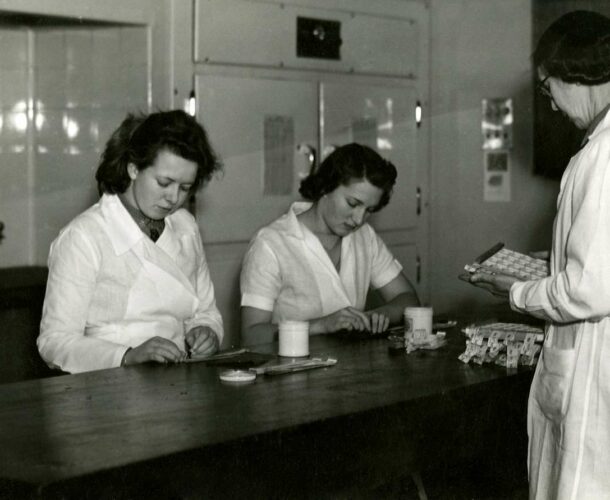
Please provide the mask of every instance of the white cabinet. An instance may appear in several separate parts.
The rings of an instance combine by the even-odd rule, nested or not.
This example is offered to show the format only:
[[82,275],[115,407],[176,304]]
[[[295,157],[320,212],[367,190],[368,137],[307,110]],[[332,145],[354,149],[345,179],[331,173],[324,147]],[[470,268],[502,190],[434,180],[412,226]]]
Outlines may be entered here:
[[[384,14],[384,2],[379,2],[378,13],[362,12],[343,7],[333,8],[333,2],[327,2],[323,9],[306,0],[297,4],[275,1],[221,0],[195,0],[195,61],[209,64],[232,65],[304,69],[390,75],[416,79],[421,78],[422,65],[420,61],[425,55],[422,51],[421,36],[426,30],[425,10],[421,3],[403,2],[404,8],[394,12],[390,15]],[[322,19],[340,23],[341,60],[297,57],[297,42],[296,30],[298,18]]]
[[385,158],[389,160],[397,167],[398,176],[391,202],[384,210],[373,216],[372,222],[378,230],[411,229],[418,224],[416,202],[416,194],[418,185],[417,172],[417,129],[415,121],[415,108],[417,101],[416,89],[408,86],[387,86],[368,84],[352,84],[348,82],[328,83],[322,82],[320,90],[320,134],[322,157],[324,157],[338,145],[353,142],[358,142],[374,148]]
[[268,223],[283,213],[296,196],[300,179],[309,173],[310,163],[298,145],[315,145],[317,141],[317,87],[313,82],[275,79],[200,75],[195,78],[199,105],[197,115],[204,123],[214,147],[222,159],[225,167],[223,175],[211,181],[197,201],[197,214],[203,222],[202,231],[205,242],[246,242],[259,227]]
[[[428,90],[428,13],[425,1],[388,0],[334,0],[194,0],[192,74],[180,76],[176,82],[177,106],[193,91],[197,101],[196,114],[208,132],[211,141],[224,163],[224,174],[212,180],[197,198],[196,214],[201,229],[218,303],[228,331],[226,345],[236,344],[239,321],[239,276],[241,260],[253,233],[286,211],[291,202],[299,198],[298,187],[301,179],[310,172],[313,151],[318,162],[336,146],[350,142],[366,143],[396,165],[399,177],[390,204],[370,220],[402,265],[424,301],[429,297],[427,276],[428,216],[426,200],[428,189],[428,128],[426,120],[417,125],[415,110],[420,103],[426,109]],[[342,44],[339,59],[297,57],[296,34],[298,16],[340,22]],[[182,48],[189,39],[184,23],[175,25],[175,36]]]
[[409,84],[334,80],[291,78],[276,73],[269,75],[251,74],[234,76],[210,74],[196,74],[197,116],[204,123],[212,143],[224,161],[224,174],[211,181],[197,200],[196,212],[206,246],[246,244],[256,231],[286,211],[291,202],[299,198],[298,189],[301,180],[312,169],[308,153],[315,153],[319,162],[337,146],[351,142],[360,142],[373,148],[395,165],[398,171],[398,178],[390,204],[370,219],[372,223],[404,266],[406,272],[425,298],[426,277],[422,271],[427,255],[427,212],[422,205],[421,193],[427,191],[426,150],[426,134],[416,125],[415,110],[418,100],[418,90]]
[[398,175],[390,203],[382,210],[371,217],[370,222],[380,234],[404,268],[406,274],[418,289],[422,299],[426,297],[426,276],[422,271],[427,262],[427,213],[422,208],[421,192],[427,191],[427,170],[425,166],[425,132],[418,128],[415,118],[415,111],[418,101],[418,89],[412,85],[355,84],[348,82],[321,82],[320,87],[320,146],[323,158],[339,145],[351,142],[358,142],[372,147],[396,166]]
[[204,239],[211,242],[232,242],[248,240],[257,229],[279,216],[298,195],[299,182],[311,170],[311,160],[306,153],[314,152],[320,161],[339,145],[356,141],[374,148],[397,167],[398,177],[391,203],[381,212],[373,216],[372,222],[379,231],[412,230],[419,225],[418,191],[421,187],[418,177],[418,131],[415,121],[416,91],[408,86],[390,86],[341,82],[310,81],[256,77],[196,75],[197,116],[204,123],[212,143],[224,161],[224,174],[211,181],[198,201],[198,213],[205,218]]

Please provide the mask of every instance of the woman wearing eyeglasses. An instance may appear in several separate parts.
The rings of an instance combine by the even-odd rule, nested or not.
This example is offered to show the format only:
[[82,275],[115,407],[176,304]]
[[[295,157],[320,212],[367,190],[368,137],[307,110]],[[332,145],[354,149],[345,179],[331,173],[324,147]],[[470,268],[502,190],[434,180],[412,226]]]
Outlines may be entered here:
[[610,19],[592,12],[576,11],[561,17],[542,35],[533,56],[539,79],[539,86],[551,99],[554,110],[564,113],[577,127],[587,131],[581,149],[573,157],[563,175],[554,225],[550,276],[540,280],[520,282],[510,276],[478,272],[470,278],[472,282],[497,294],[508,296],[512,309],[547,320],[545,343],[530,392],[528,413],[530,498],[559,499],[610,499],[610,113]]

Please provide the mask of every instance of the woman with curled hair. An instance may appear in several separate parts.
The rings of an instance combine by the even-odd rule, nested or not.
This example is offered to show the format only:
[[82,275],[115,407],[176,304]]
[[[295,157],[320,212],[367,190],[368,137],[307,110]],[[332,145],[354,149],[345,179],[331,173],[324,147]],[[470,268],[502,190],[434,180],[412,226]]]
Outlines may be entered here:
[[543,34],[533,55],[538,77],[538,89],[551,100],[553,109],[563,112],[577,127],[587,131],[581,149],[571,159],[563,175],[554,226],[549,277],[522,282],[506,275],[477,272],[471,278],[472,283],[509,298],[512,309],[547,320],[545,340],[530,392],[528,412],[530,499],[598,499],[610,497],[610,373],[607,368],[610,352],[610,19],[594,12],[574,11],[559,18]]
[[198,227],[193,217],[182,206],[189,196],[221,168],[204,130],[196,120],[182,111],[170,111],[141,115],[128,115],[108,141],[96,174],[101,199],[68,224],[50,246],[49,273],[40,332],[37,342],[41,357],[52,367],[73,373],[152,361],[165,363],[182,361],[189,353],[204,355],[215,353],[223,336],[223,323],[217,307]]
[[[414,289],[402,272],[402,268],[367,221],[370,214],[381,209],[389,202],[397,174],[394,166],[370,148],[353,143],[338,148],[323,161],[320,166],[301,183],[300,193],[308,202],[294,202],[289,212],[259,231],[254,237],[244,258],[240,280],[242,297],[242,344],[264,343],[274,340],[280,320],[308,320],[310,334],[330,333],[340,330],[353,330],[377,333],[385,331],[390,324],[401,321],[404,307],[419,303]],[[377,289],[385,304],[369,311],[364,310],[369,287]]]

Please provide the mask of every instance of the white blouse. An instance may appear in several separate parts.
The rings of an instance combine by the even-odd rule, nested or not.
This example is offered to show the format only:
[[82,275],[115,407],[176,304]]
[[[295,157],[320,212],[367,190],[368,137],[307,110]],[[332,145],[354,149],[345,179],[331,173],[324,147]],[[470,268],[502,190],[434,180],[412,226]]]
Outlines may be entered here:
[[311,203],[297,202],[292,205],[289,212],[259,231],[254,237],[244,258],[241,275],[241,305],[273,312],[272,321],[289,320],[307,320],[325,316],[348,306],[363,310],[369,288],[381,288],[398,276],[402,268],[370,225],[366,224],[342,239],[340,271],[337,271],[317,237],[303,226],[297,219],[297,215],[311,207]]

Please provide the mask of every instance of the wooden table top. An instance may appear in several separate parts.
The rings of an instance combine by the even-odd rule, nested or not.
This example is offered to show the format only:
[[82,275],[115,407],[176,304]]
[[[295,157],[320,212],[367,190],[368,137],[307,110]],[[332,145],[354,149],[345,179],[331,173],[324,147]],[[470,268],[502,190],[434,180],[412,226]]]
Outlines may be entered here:
[[[387,339],[354,340],[329,336],[311,337],[310,348],[312,356],[337,358],[336,366],[282,375],[260,376],[253,383],[242,385],[227,384],[218,379],[220,368],[198,363],[165,366],[151,364],[0,385],[0,479],[33,485],[47,484],[126,465],[245,438],[283,432],[298,427],[378,409],[410,404],[443,395],[459,394],[472,387],[498,383],[511,384],[518,377],[531,377],[531,371],[508,374],[505,368],[462,364],[456,357],[464,348],[464,336],[455,329],[448,334],[449,344],[438,351],[420,351],[410,354],[391,352]],[[277,345],[260,346],[259,352],[275,352]]]

